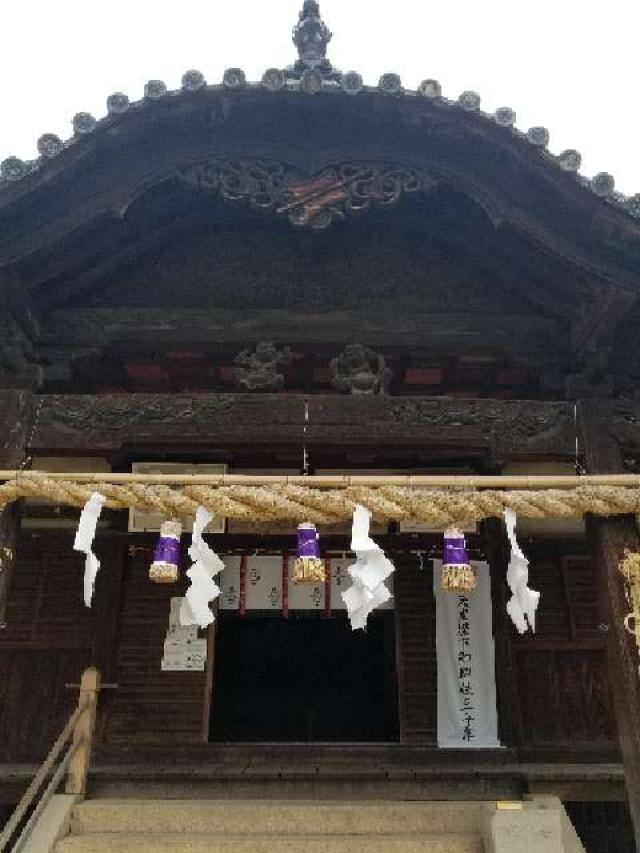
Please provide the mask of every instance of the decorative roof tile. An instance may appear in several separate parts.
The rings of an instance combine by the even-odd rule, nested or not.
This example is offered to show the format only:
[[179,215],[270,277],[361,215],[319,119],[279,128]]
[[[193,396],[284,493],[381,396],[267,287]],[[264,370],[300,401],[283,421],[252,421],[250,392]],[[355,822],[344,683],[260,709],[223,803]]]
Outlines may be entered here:
[[164,97],[167,93],[167,88],[165,83],[160,80],[149,80],[144,87],[144,94],[147,99],[154,100]]
[[300,89],[307,94],[316,94],[321,90],[323,81],[320,73],[315,69],[308,68],[303,73],[300,79]]
[[341,80],[341,86],[343,91],[348,94],[353,95],[359,94],[363,88],[363,80],[361,75],[358,72],[350,71],[343,74]]
[[230,68],[225,70],[223,77],[223,84],[227,89],[234,90],[240,89],[246,87],[246,79],[245,72],[239,68]]
[[557,160],[560,166],[564,171],[573,172],[578,172],[582,159],[580,153],[574,149],[568,149],[563,151],[558,155]]
[[430,79],[425,79],[419,85],[418,90],[418,94],[430,99],[440,98],[442,95],[442,91],[440,83],[436,80]]
[[381,76],[378,85],[380,90],[386,94],[390,94],[394,95],[401,94],[403,91],[402,82],[400,76],[395,73],[388,72]]
[[107,97],[107,109],[109,114],[124,114],[129,108],[130,104],[128,96],[125,93],[117,92]]
[[468,90],[461,93],[458,99],[458,102],[463,109],[474,112],[479,110],[481,101],[479,94],[474,91]]
[[515,111],[508,107],[500,107],[495,112],[493,117],[497,124],[504,127],[514,127],[516,120],[516,116]]
[[72,123],[75,134],[80,135],[91,133],[95,129],[97,122],[93,115],[87,112],[78,112],[73,118]]
[[38,139],[37,146],[38,152],[42,157],[50,159],[58,156],[64,147],[64,144],[58,136],[54,134],[49,133],[43,135]]
[[546,127],[538,126],[530,127],[526,134],[527,139],[532,145],[543,148],[547,148],[550,138],[549,132]]
[[17,181],[24,177],[28,170],[27,164],[22,160],[14,156],[11,156],[2,161],[0,165],[0,173],[3,179],[9,181]]
[[262,77],[262,86],[269,91],[274,92],[282,91],[286,84],[286,78],[283,70],[276,68],[270,68],[265,71]]
[[615,181],[612,175],[606,172],[602,172],[595,175],[591,180],[590,185],[592,190],[599,196],[604,197],[608,197],[613,195],[615,188]]
[[198,70],[194,69],[190,69],[183,74],[181,81],[182,89],[186,91],[193,92],[200,90],[207,84],[204,75]]

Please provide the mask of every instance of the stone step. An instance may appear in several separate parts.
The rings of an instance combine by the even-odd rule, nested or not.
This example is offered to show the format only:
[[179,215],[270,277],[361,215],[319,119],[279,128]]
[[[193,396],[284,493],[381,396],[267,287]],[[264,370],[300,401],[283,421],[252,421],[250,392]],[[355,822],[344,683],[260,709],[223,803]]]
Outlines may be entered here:
[[319,801],[235,800],[105,800],[83,801],[74,808],[71,827],[72,834],[133,832],[176,833],[211,833],[225,835],[229,833],[285,834],[366,834],[423,833],[434,834],[450,832],[471,834],[479,832],[481,814],[484,807],[483,803],[465,802]]
[[279,853],[483,853],[483,843],[474,836],[461,834],[429,835],[410,833],[399,835],[296,835],[290,834],[274,839],[274,835],[237,835],[213,836],[209,834],[186,833],[181,835],[138,833],[94,833],[90,834],[70,836],[56,844],[56,853],[144,853],[221,853],[272,853],[276,848]]

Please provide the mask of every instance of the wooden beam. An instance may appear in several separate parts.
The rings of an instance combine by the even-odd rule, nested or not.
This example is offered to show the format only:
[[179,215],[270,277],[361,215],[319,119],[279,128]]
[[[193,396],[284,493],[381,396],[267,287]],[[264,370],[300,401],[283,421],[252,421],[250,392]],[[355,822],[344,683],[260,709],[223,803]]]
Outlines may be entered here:
[[[16,468],[24,462],[27,445],[33,423],[34,411],[34,398],[30,392],[13,390],[0,392],[0,465]],[[20,503],[15,503],[0,511],[0,630],[5,626],[7,603],[15,559],[15,553],[20,521]]]
[[[491,316],[479,316],[473,313],[388,310],[337,310],[314,314],[291,307],[261,309],[246,307],[239,309],[218,308],[210,311],[175,306],[170,312],[151,306],[143,308],[113,306],[56,310],[47,315],[47,322],[41,333],[41,342],[52,361],[77,357],[88,351],[96,352],[116,345],[125,349],[133,345],[138,352],[141,344],[164,346],[169,338],[173,346],[202,347],[205,353],[227,346],[238,349],[248,344],[268,340],[297,345],[333,348],[334,355],[352,338],[354,327],[371,347],[389,347],[414,357],[421,354],[467,354],[474,348],[484,352],[496,349],[545,361],[553,361],[569,355],[564,323],[558,319],[525,314],[501,314],[499,323]],[[54,297],[61,298],[57,289]]]
[[[640,551],[640,537],[635,516],[631,515],[602,518],[588,515],[586,521],[593,554],[600,567],[604,624],[607,628],[607,655],[629,803],[637,845],[640,851],[640,683],[638,669],[638,653],[635,643],[624,627],[623,620],[629,609],[625,596],[623,583],[618,567],[626,549]],[[609,408],[606,404],[595,402],[582,402],[579,407],[579,422],[584,445],[584,453],[587,471],[591,473],[602,471],[625,471],[619,445],[612,433],[608,419]]]
[[68,481],[78,484],[136,484],[177,486],[182,485],[245,486],[295,485],[309,488],[344,489],[356,486],[378,487],[389,486],[426,489],[459,488],[470,490],[494,489],[517,490],[570,490],[586,486],[604,486],[636,489],[640,487],[640,474],[558,475],[426,475],[419,474],[369,475],[336,474],[332,475],[305,475],[166,474],[117,473],[103,472],[54,472],[7,469],[0,469],[0,481],[5,482],[17,479],[35,481],[41,480]]
[[[106,454],[160,450],[200,454],[224,447],[267,449],[284,446],[300,448],[305,396],[290,394],[206,394],[194,395],[128,394],[120,395],[44,395],[32,446],[39,454]],[[333,395],[312,395],[309,399],[308,447],[394,447],[443,450],[461,457],[541,458],[571,458],[574,452],[573,408],[568,402],[469,400],[443,398]]]

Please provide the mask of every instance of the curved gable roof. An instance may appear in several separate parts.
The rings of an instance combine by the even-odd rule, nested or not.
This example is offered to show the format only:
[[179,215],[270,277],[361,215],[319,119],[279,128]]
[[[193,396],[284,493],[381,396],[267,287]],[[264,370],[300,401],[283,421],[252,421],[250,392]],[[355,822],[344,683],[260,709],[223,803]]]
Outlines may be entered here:
[[199,93],[226,92],[240,92],[245,89],[261,89],[267,92],[285,92],[291,95],[326,95],[355,96],[377,92],[403,100],[425,99],[438,108],[467,113],[467,123],[480,129],[488,122],[502,128],[504,137],[510,136],[537,150],[537,155],[550,170],[554,168],[573,175],[578,183],[591,189],[595,195],[635,218],[640,218],[640,193],[628,197],[616,191],[614,178],[608,173],[602,172],[590,179],[580,176],[581,155],[571,148],[555,156],[548,151],[549,133],[545,127],[533,127],[524,132],[517,129],[515,112],[509,107],[500,107],[492,116],[482,111],[480,95],[472,91],[464,91],[455,102],[445,98],[437,81],[429,79],[422,81],[416,90],[406,89],[397,73],[386,73],[381,76],[377,87],[365,86],[360,75],[353,71],[343,73],[333,67],[325,55],[332,35],[321,17],[318,3],[314,0],[304,0],[303,7],[293,31],[293,41],[297,47],[299,58],[293,65],[283,69],[269,68],[258,83],[248,83],[241,68],[226,69],[221,84],[208,85],[202,73],[196,70],[189,70],[183,76],[181,90],[169,91],[162,80],[150,80],[145,87],[143,99],[132,103],[124,93],[117,92],[107,97],[107,115],[97,121],[90,113],[79,112],[72,118],[73,135],[64,141],[49,132],[38,139],[39,158],[28,161],[9,156],[0,165],[0,190],[7,190],[18,182],[26,181],[25,189],[37,186],[37,180],[27,180],[36,173],[51,171],[53,161],[62,156],[66,164],[73,160],[66,153],[85,138],[107,132],[116,124],[164,99],[191,98]]
[[468,90],[454,102],[443,97],[438,82],[425,79],[415,91],[405,88],[397,74],[383,74],[377,86],[366,86],[357,72],[338,72],[325,57],[331,35],[320,17],[316,0],[306,0],[293,33],[300,59],[287,69],[267,69],[260,82],[248,83],[241,68],[227,69],[220,84],[208,85],[199,71],[186,71],[180,90],[170,92],[160,80],[147,82],[144,98],[133,103],[121,92],[107,98],[107,115],[99,120],[80,112],[73,119],[74,135],[65,142],[48,133],[39,139],[40,158],[29,163],[10,157],[0,166],[0,267],[11,265],[104,218],[123,217],[135,202],[161,183],[178,180],[232,202],[285,215],[295,225],[322,229],[344,215],[391,204],[415,193],[429,193],[443,186],[470,196],[496,225],[506,223],[544,249],[636,294],[640,286],[640,194],[628,198],[615,192],[613,178],[604,172],[589,180],[579,174],[580,156],[575,150],[553,155],[547,149],[549,134],[543,127],[517,130],[513,111],[502,107],[492,116],[481,111],[479,95]]

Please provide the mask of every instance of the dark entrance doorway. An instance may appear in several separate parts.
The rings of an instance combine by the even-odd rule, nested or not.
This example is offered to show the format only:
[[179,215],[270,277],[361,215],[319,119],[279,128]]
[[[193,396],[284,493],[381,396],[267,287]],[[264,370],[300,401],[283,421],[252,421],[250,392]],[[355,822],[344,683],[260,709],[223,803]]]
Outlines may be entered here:
[[351,742],[393,741],[398,739],[395,633],[393,611],[371,615],[367,631],[353,632],[344,613],[321,619],[318,614],[295,614],[286,619],[272,615],[239,617],[235,614],[221,614],[217,635],[212,710],[211,739],[216,741]]

